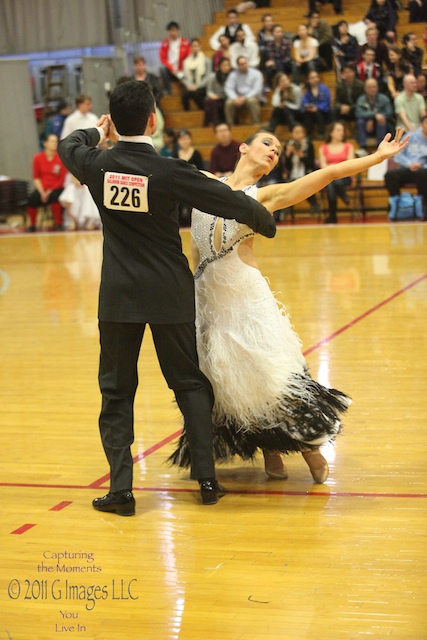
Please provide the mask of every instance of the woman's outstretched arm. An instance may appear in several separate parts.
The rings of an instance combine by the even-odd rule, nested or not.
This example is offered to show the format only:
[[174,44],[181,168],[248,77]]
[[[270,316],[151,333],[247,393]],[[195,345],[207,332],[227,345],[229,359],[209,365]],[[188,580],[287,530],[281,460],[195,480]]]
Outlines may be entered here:
[[312,195],[317,193],[335,179],[353,176],[395,155],[405,148],[409,140],[409,135],[402,141],[404,129],[397,128],[394,140],[391,140],[391,133],[387,134],[375,152],[365,157],[352,159],[317,170],[290,183],[273,185],[259,188],[257,197],[258,201],[262,204],[271,212],[293,205],[306,199]]

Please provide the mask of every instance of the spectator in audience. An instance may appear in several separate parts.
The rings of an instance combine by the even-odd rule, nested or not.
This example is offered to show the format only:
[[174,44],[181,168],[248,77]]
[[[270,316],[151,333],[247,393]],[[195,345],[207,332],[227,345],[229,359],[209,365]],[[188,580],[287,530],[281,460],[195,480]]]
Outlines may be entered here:
[[[143,81],[150,85],[156,104],[156,110],[157,126],[156,131],[153,135],[152,140],[155,147],[160,153],[163,143],[164,116],[161,110],[160,101],[162,94],[162,90],[160,80],[157,76],[147,71],[145,58],[142,56],[136,56],[134,59],[134,73],[133,77],[123,76],[117,80],[117,85],[133,79],[139,81]],[[110,96],[110,92],[108,90],[108,97]]]
[[417,91],[417,78],[412,74],[406,74],[403,79],[403,90],[394,98],[394,109],[397,119],[396,126],[404,128],[408,132],[414,131],[419,127],[421,120],[426,114],[426,104],[423,98]]
[[312,11],[309,15],[309,21],[307,25],[308,33],[318,41],[319,45],[318,49],[319,59],[325,70],[331,70],[333,62],[333,49],[332,51],[333,34],[332,29],[328,21],[321,19],[318,11]]
[[316,39],[309,35],[307,27],[305,24],[300,24],[297,31],[298,36],[293,43],[293,78],[295,83],[299,84],[301,80],[301,74],[308,75],[310,71],[317,71],[318,63],[318,48],[319,44]]
[[309,137],[313,136],[314,126],[316,124],[318,136],[323,137],[325,130],[325,125],[329,123],[331,119],[331,96],[329,88],[320,82],[320,77],[317,71],[310,71],[307,81],[307,88],[302,98],[301,109],[303,114],[304,122]]
[[177,158],[179,149],[177,141],[177,136],[173,128],[165,127],[163,131],[163,140],[164,144],[160,151],[160,156],[168,158]]
[[240,142],[233,140],[231,130],[228,124],[223,122],[215,125],[214,130],[217,143],[212,150],[210,158],[210,164],[209,171],[218,177],[223,177],[231,175],[236,165],[239,153]]
[[189,130],[183,129],[179,131],[177,138],[178,148],[174,157],[184,160],[200,170],[204,169],[203,159],[201,154],[193,145],[192,136]]
[[348,24],[345,20],[341,20],[337,25],[337,35],[334,37],[332,46],[336,64],[338,71],[340,71],[344,64],[356,64],[359,46],[356,38],[348,33]]
[[367,134],[375,135],[378,144],[392,127],[393,109],[392,105],[389,99],[386,95],[380,93],[378,89],[378,81],[372,78],[365,81],[365,91],[357,100],[355,112],[356,118],[356,138],[358,143],[362,150],[366,151],[367,147]]
[[211,62],[203,52],[199,38],[194,38],[191,42],[191,54],[185,58],[183,66],[184,75],[182,81],[185,87],[182,94],[182,101],[184,111],[190,111],[190,100],[194,101],[198,109],[204,110],[204,102],[206,94],[206,86],[211,70]]
[[[349,160],[354,159],[355,155],[354,145],[345,141],[345,126],[343,122],[338,121],[331,124],[328,129],[324,144],[319,147],[319,163],[321,169],[333,164],[337,164]],[[327,193],[329,216],[323,221],[327,224],[334,224],[338,222],[337,215],[337,199],[339,198],[348,206],[350,202],[346,189],[351,183],[351,178],[346,178],[336,179],[326,186]]]
[[204,104],[204,117],[203,126],[208,126],[210,123],[216,125],[225,120],[224,105],[226,97],[225,88],[225,83],[228,76],[231,71],[231,66],[228,58],[222,58],[218,70],[210,74],[207,84],[207,93]]
[[67,171],[57,154],[58,136],[54,134],[49,134],[43,142],[44,150],[36,154],[33,159],[33,167],[32,171],[35,189],[30,195],[28,200],[27,213],[30,220],[28,232],[36,232],[37,211],[38,207],[49,204],[54,220],[55,230],[63,230],[62,217],[62,207],[59,201],[59,197],[63,190]]
[[212,58],[213,66],[213,71],[218,71],[220,63],[223,58],[230,60],[230,38],[224,34],[220,36],[219,35],[220,47],[215,53]]
[[[91,229],[100,227],[100,217],[98,209],[86,185],[82,185],[71,173],[68,173],[65,182],[63,191],[59,197],[59,201],[65,209],[64,224],[68,229],[79,228],[87,228]],[[63,128],[61,134],[61,140],[77,129],[88,129],[96,126],[99,118],[91,111],[92,107],[92,99],[87,95],[81,94],[76,97],[76,110],[65,119]]]
[[411,65],[416,75],[422,72],[423,50],[417,46],[417,37],[415,33],[409,32],[404,35],[402,39],[402,56],[405,61]]
[[419,23],[427,21],[427,0],[409,0],[409,23]]
[[156,104],[159,104],[162,93],[162,90],[160,80],[156,75],[147,71],[146,62],[145,58],[142,56],[136,56],[133,61],[133,65],[134,69],[133,79],[147,82],[150,86],[156,102]]
[[[192,136],[189,130],[183,129],[179,131],[177,138],[178,146],[175,157],[185,161],[194,166],[199,170],[203,170],[205,168],[201,153],[193,146]],[[185,203],[181,202],[179,205],[179,224],[184,227],[191,225],[191,208]]]
[[237,68],[237,61],[239,57],[243,56],[247,59],[249,67],[258,68],[260,61],[258,45],[254,41],[246,39],[245,31],[241,28],[238,28],[235,35],[235,41],[230,46],[230,60],[232,68]]
[[85,129],[95,127],[98,121],[98,116],[92,113],[92,100],[87,94],[81,94],[77,96],[75,101],[76,107],[75,111],[65,118],[61,134],[61,140],[77,129]]
[[250,26],[239,22],[239,13],[234,9],[230,9],[227,13],[227,24],[218,29],[209,40],[209,44],[214,51],[216,51],[220,48],[219,36],[223,34],[227,35],[230,39],[230,44],[234,43],[237,29],[242,28],[245,33],[245,37],[247,42],[251,41],[255,42],[255,38]]
[[42,139],[42,146],[44,146],[44,142],[50,134],[56,135],[59,139],[61,135],[62,129],[66,118],[70,113],[71,110],[66,101],[62,100],[58,103],[55,113],[46,119]]
[[[286,181],[290,182],[310,173],[316,169],[314,147],[307,134],[305,127],[300,124],[295,124],[291,132],[291,137],[285,146],[283,155],[287,173],[287,177]],[[316,195],[313,195],[308,198],[311,213],[320,213],[320,206],[317,201]]]
[[292,74],[292,62],[291,55],[292,45],[289,39],[283,35],[283,27],[277,23],[273,29],[274,40],[266,42],[265,52],[264,69],[265,80],[267,88],[271,88],[273,84],[273,79],[277,73],[281,73]]
[[377,80],[379,84],[382,82],[383,76],[382,70],[380,65],[375,62],[375,52],[373,48],[367,47],[364,51],[362,55],[362,60],[357,63],[356,68],[356,74],[359,80],[363,82],[370,78],[373,78]]
[[403,78],[405,74],[412,72],[412,67],[403,59],[401,50],[397,47],[389,47],[388,56],[389,60],[388,61],[386,79],[388,93],[392,100],[397,96],[399,92],[403,90]]
[[260,120],[260,98],[262,94],[263,86],[263,77],[261,72],[257,69],[248,66],[248,62],[246,58],[242,56],[237,61],[237,68],[231,71],[227,78],[225,85],[226,98],[225,105],[225,111],[226,121],[231,127],[235,123],[235,119],[238,111],[245,107],[249,110],[253,123],[259,124]]
[[262,16],[262,28],[258,31],[257,38],[257,43],[259,48],[260,54],[260,69],[264,70],[266,44],[274,40],[273,29],[275,23],[274,22],[272,14],[266,14]]
[[162,41],[160,49],[160,75],[162,80],[164,93],[167,95],[171,95],[171,81],[180,82],[184,76],[183,66],[185,58],[189,55],[191,51],[190,42],[185,38],[181,37],[180,28],[179,23],[172,21],[167,24],[166,29],[168,33],[168,37]]
[[427,78],[425,74],[421,73],[417,75],[417,92],[422,96],[425,101],[427,101]]
[[418,194],[423,196],[426,204],[427,202],[427,115],[422,118],[420,128],[410,135],[410,139],[408,145],[400,153],[395,156],[394,161],[398,166],[394,169],[387,171],[384,177],[386,187],[390,196],[400,195],[400,187],[407,183],[415,183]]
[[382,70],[384,70],[387,64],[388,60],[388,48],[386,44],[379,39],[379,33],[377,27],[374,25],[370,25],[366,30],[366,44],[359,46],[359,52],[358,61],[362,60],[365,49],[369,47],[375,50],[375,62],[379,64]]
[[291,82],[291,78],[288,74],[280,73],[275,80],[277,84],[272,97],[271,104],[273,108],[268,127],[268,131],[274,133],[277,126],[281,124],[286,124],[291,131],[296,124],[301,107],[301,88],[297,85]]
[[391,44],[395,42],[396,38],[396,32],[395,27],[397,20],[397,16],[395,8],[390,0],[372,0],[368,11],[364,17],[365,23],[369,25],[375,25],[378,30],[380,39],[384,39]]
[[337,84],[334,107],[334,120],[356,121],[355,110],[357,100],[364,92],[364,83],[356,78],[355,69],[351,64],[345,64],[341,71],[341,82]]

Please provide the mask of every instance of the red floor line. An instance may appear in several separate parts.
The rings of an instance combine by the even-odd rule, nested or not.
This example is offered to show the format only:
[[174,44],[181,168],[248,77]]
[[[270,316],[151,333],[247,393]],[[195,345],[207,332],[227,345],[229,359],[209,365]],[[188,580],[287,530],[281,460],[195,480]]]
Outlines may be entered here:
[[[427,498],[427,493],[419,494],[392,493],[370,492],[351,492],[329,491],[314,491],[308,490],[304,491],[258,490],[244,489],[240,490],[228,490],[227,494],[234,495],[238,495],[242,494],[247,495],[277,495],[300,496],[345,497],[359,497],[382,498]],[[141,487],[143,488],[134,487],[133,491],[163,492],[168,493],[198,493],[198,489],[186,488],[179,488]]]
[[305,356],[311,353],[320,347],[328,343],[334,338],[353,326],[396,298],[401,295],[427,278],[427,274],[424,275],[379,303],[342,327],[303,352]]
[[[341,497],[360,497],[383,498],[427,498],[427,493],[410,493],[354,492],[332,491],[322,491],[302,490],[298,491],[274,490],[238,489],[240,490],[229,490],[228,493],[237,495],[241,494],[260,495],[279,495],[302,496],[307,495],[318,496]],[[76,485],[55,485],[36,483],[5,483],[1,482],[0,486],[31,488],[37,488],[56,489],[60,488],[81,489],[86,490],[95,488],[90,486]],[[133,491],[160,493],[198,493],[198,489],[194,488],[170,487],[133,487]],[[69,501],[65,501],[49,509],[51,511],[59,511],[73,503]],[[108,487],[96,487],[96,488],[108,491]]]
[[59,511],[63,509],[72,504],[72,501],[63,501],[61,502],[53,507],[52,507],[48,510],[53,511]]
[[24,533],[30,529],[36,526],[36,524],[25,524],[11,532],[11,534],[15,534],[19,535]]
[[[168,436],[161,441],[154,445],[150,447],[133,458],[133,462],[134,464],[141,460],[165,445],[175,438],[177,438],[181,434],[182,430],[181,429]],[[99,487],[110,478],[110,474],[107,474],[102,477],[96,480],[87,487],[89,488],[97,488]]]

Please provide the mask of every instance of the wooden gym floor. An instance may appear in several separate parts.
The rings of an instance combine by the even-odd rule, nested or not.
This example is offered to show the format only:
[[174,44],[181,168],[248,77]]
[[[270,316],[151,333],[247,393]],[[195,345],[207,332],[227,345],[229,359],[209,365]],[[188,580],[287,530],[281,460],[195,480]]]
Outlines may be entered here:
[[[313,377],[351,393],[354,401],[335,447],[325,449],[332,470],[326,485],[315,485],[300,455],[287,457],[288,481],[267,480],[260,460],[253,465],[236,461],[218,469],[218,476],[231,492],[213,507],[200,506],[196,484],[164,463],[180,430],[180,417],[158,367],[148,331],[140,356],[140,384],[136,400],[135,481],[137,516],[125,518],[93,511],[90,500],[108,491],[107,469],[96,426],[100,400],[97,384],[98,347],[96,313],[101,247],[100,232],[0,236],[0,349],[1,449],[0,640],[47,640],[58,637],[109,640],[380,640],[425,640],[427,636],[426,526],[427,488],[426,418],[427,410],[427,224],[413,223],[392,225],[284,226],[273,241],[257,237],[257,254],[264,274],[287,307],[303,344]],[[182,231],[185,252],[189,249],[189,231]]]

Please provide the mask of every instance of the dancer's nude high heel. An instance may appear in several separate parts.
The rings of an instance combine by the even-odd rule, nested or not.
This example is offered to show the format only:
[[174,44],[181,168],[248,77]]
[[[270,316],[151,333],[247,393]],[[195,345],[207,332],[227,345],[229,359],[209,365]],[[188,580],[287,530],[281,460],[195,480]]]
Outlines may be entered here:
[[319,448],[315,448],[307,451],[303,451],[302,454],[309,467],[312,476],[315,482],[320,484],[324,483],[327,479],[329,474],[329,467],[327,461],[324,457],[320,452]]
[[288,474],[286,468],[283,463],[281,455],[279,451],[273,451],[263,450],[264,459],[265,463],[265,471],[270,478],[275,479],[288,479]]

